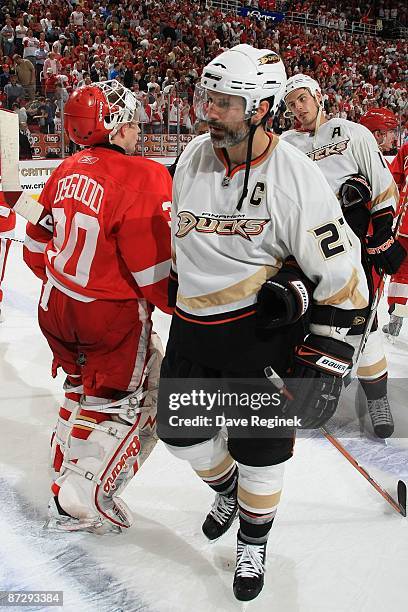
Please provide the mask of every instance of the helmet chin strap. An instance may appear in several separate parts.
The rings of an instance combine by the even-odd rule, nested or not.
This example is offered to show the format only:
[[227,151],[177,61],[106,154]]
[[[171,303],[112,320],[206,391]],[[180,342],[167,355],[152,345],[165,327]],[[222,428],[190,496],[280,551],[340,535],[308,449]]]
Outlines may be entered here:
[[318,105],[318,112],[316,118],[314,133],[313,138],[313,148],[315,148],[317,143],[317,133],[321,123],[322,113],[322,108],[321,104],[317,103]]
[[243,203],[247,196],[248,192],[249,173],[250,171],[252,156],[252,147],[253,141],[257,127],[262,124],[258,123],[259,124],[250,124],[249,130],[247,151],[244,180],[243,189],[239,201],[237,205],[237,210],[240,211]]

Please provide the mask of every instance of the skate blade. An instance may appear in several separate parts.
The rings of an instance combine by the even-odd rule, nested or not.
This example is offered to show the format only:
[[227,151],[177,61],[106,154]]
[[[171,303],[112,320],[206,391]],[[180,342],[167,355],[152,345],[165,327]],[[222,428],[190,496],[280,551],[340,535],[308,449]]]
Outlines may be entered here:
[[248,611],[246,610],[256,612],[257,608],[258,609],[257,603],[259,606],[259,601],[258,599],[259,595],[254,599],[249,601],[243,602],[239,602],[239,607],[237,608],[243,612]]
[[45,523],[43,528],[50,531],[56,531],[64,533],[80,532],[87,533],[91,533],[97,535],[117,535],[123,532],[119,526],[114,525],[100,519],[77,519],[69,517],[63,517],[59,518],[51,517]]

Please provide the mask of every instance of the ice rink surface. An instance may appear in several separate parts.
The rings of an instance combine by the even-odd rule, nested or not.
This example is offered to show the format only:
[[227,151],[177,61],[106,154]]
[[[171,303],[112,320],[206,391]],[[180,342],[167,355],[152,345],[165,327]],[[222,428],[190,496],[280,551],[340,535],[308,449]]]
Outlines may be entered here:
[[[63,374],[53,381],[50,375],[50,353],[35,321],[40,284],[22,262],[22,244],[13,243],[6,273],[4,311],[7,319],[0,326],[0,590],[59,590],[64,592],[63,611],[76,612],[230,612],[243,609],[233,596],[231,587],[235,562],[235,526],[219,542],[208,544],[201,532],[201,523],[212,503],[213,495],[184,463],[173,458],[160,443],[122,496],[134,511],[135,525],[123,535],[98,537],[88,534],[61,534],[44,530],[50,482],[48,463],[49,440],[62,397]],[[408,520],[398,515],[347,461],[326,441],[319,436],[298,439],[294,458],[287,463],[282,500],[271,532],[264,591],[247,609],[258,612],[399,612],[407,608]],[[340,412],[349,439],[342,440],[371,474],[395,496],[397,478],[408,480],[408,439],[392,439],[387,445],[372,438],[366,419],[366,430],[360,435],[351,390],[343,400]],[[407,422],[407,387],[408,323],[394,345],[386,343],[390,375],[401,380],[393,381],[390,396],[398,430]],[[156,328],[165,342],[170,318],[160,314],[155,318]],[[381,304],[380,324],[386,321],[386,304]],[[43,605],[26,610],[61,610]]]

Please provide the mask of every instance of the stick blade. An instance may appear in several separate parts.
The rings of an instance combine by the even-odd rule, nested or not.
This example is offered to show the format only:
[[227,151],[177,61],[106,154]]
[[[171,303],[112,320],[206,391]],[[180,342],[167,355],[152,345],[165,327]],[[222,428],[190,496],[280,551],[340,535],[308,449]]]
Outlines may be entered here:
[[398,502],[402,516],[406,517],[407,516],[406,512],[406,508],[407,490],[405,482],[399,479],[397,487]]

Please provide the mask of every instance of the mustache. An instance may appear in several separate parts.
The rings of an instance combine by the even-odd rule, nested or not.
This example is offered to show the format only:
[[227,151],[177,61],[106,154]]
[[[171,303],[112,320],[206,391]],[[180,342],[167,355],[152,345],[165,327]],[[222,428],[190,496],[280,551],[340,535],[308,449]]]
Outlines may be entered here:
[[217,121],[211,120],[207,122],[209,127],[221,128],[225,129],[226,128],[225,124],[222,123]]

